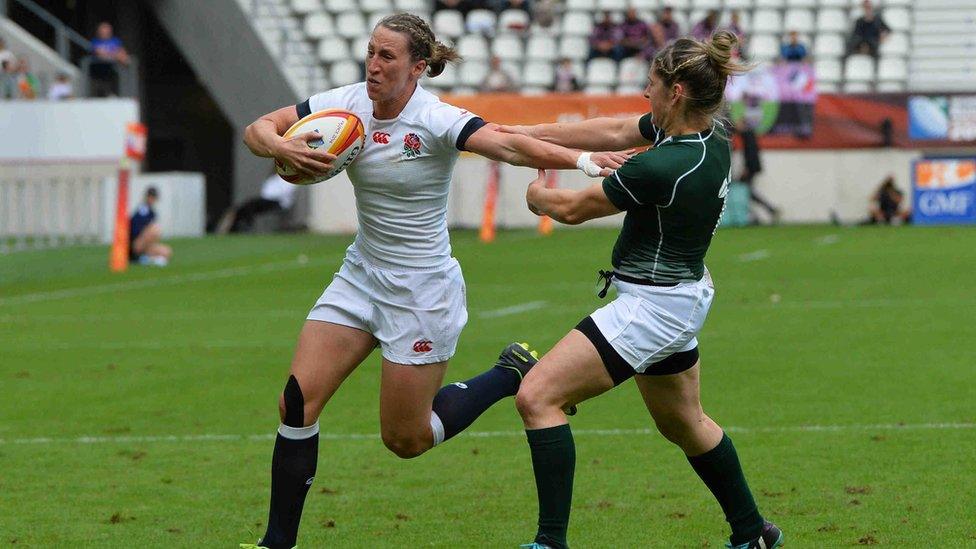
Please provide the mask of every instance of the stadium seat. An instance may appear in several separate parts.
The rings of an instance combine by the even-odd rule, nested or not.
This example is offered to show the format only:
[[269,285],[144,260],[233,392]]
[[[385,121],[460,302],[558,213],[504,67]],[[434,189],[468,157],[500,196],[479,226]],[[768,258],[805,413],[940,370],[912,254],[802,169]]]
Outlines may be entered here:
[[908,8],[887,8],[883,10],[881,14],[885,22],[893,32],[907,32],[911,30],[911,14]]
[[780,42],[776,36],[765,34],[755,34],[750,40],[748,46],[748,51],[750,60],[755,61],[769,61],[778,57],[780,53]]
[[814,31],[815,25],[815,20],[813,12],[807,9],[796,8],[794,9],[789,9],[786,13],[783,24],[783,29],[788,32],[795,31],[802,33],[809,33]]
[[362,77],[362,70],[361,65],[353,61],[340,61],[332,64],[329,73],[329,79],[334,86],[338,87],[359,82]]
[[849,4],[848,0],[819,0],[819,4],[821,8],[848,8]]
[[835,93],[839,92],[839,88],[836,82],[827,82],[818,80],[816,83],[816,88],[818,93]]
[[501,68],[511,76],[517,87],[521,85],[522,75],[522,66],[521,62],[511,61],[503,61],[501,64]]
[[639,86],[642,90],[647,82],[649,66],[643,59],[634,57],[624,59],[620,62],[619,67],[618,81],[623,85]]
[[566,0],[565,7],[566,11],[573,11],[592,12],[597,10],[597,4],[596,0]]
[[554,82],[555,72],[552,63],[534,61],[526,64],[523,70],[522,77],[522,82],[527,86],[546,88],[551,88]]
[[363,35],[352,40],[350,48],[351,54],[351,58],[359,62],[364,62],[367,54],[369,39],[369,35]]
[[754,12],[752,20],[752,32],[757,33],[763,33],[778,34],[782,32],[783,28],[782,20],[779,12],[774,10],[758,10]]
[[395,9],[391,1],[392,0],[359,0],[359,7],[365,12],[371,14],[381,12],[391,12]]
[[754,8],[754,0],[726,0],[725,4],[726,8],[731,9],[735,9],[746,10]]
[[331,63],[351,59],[351,54],[347,40],[334,36],[324,38],[319,42],[318,49],[318,57],[322,62]]
[[431,88],[447,89],[452,88],[458,85],[458,68],[453,64],[448,63],[445,67],[445,69],[441,74],[434,78],[424,77],[422,84],[423,86]]
[[817,22],[817,31],[823,32],[845,33],[849,32],[853,22],[849,21],[842,10],[836,9],[822,9],[818,11]]
[[755,0],[755,7],[758,9],[762,8],[769,9],[781,9],[785,7],[786,0]]
[[463,86],[479,88],[483,82],[489,70],[488,64],[480,60],[467,60],[462,63],[458,69],[458,82]]
[[855,93],[869,93],[872,91],[870,83],[866,82],[846,82],[843,87],[844,93],[854,94]]
[[[639,11],[644,10],[649,11],[653,11],[659,9],[662,3],[658,0],[630,0],[630,6],[634,8]],[[645,19],[646,22],[651,19]]]
[[842,35],[833,33],[818,34],[814,42],[813,55],[818,58],[839,58],[844,56],[846,52],[846,43]]
[[593,27],[593,21],[592,17],[589,13],[579,12],[568,12],[564,15],[562,27],[564,35],[577,36],[582,36],[586,37],[591,34]]
[[557,59],[557,43],[552,37],[541,35],[537,35],[529,38],[526,45],[526,55],[527,59],[532,60],[551,61]]
[[479,89],[470,87],[462,86],[452,88],[451,93],[454,95],[477,95],[480,93]]
[[526,86],[521,89],[520,94],[526,96],[540,96],[549,94],[550,90],[546,88],[536,87],[530,86]]
[[645,87],[631,84],[625,84],[617,87],[616,92],[617,94],[626,95],[642,95],[644,91]]
[[291,0],[291,7],[293,12],[304,15],[318,12],[324,8],[320,0]]
[[468,32],[473,33],[480,33],[490,36],[494,35],[497,22],[497,18],[494,12],[486,9],[474,9],[468,13],[466,21],[466,27]]
[[378,24],[382,19],[392,14],[392,12],[381,12],[383,11],[370,14],[367,24],[367,28],[370,33]]
[[442,10],[434,13],[433,18],[433,30],[437,36],[445,36],[454,39],[461,36],[465,31],[464,19],[461,13],[455,10]]
[[574,60],[582,60],[587,58],[589,54],[589,44],[586,38],[579,36],[565,36],[560,40],[559,47],[559,57],[565,57]]
[[503,34],[496,37],[493,41],[491,47],[492,51],[492,55],[496,56],[505,61],[517,61],[522,59],[524,55],[522,41],[518,36],[510,34]]
[[617,84],[617,64],[613,60],[604,58],[597,58],[590,61],[587,66],[586,80],[589,86],[613,86]]
[[597,7],[599,11],[609,11],[620,12],[625,11],[628,7],[627,0],[597,0]]
[[877,91],[883,93],[900,93],[906,91],[906,86],[904,82],[898,82],[891,81],[887,82],[880,82],[877,86]]
[[724,6],[722,0],[692,0],[692,5],[694,9],[708,10],[715,9],[720,9]]
[[484,60],[488,59],[488,45],[487,41],[483,36],[476,34],[467,34],[460,37],[456,44],[457,50],[462,57],[467,60],[477,59]]
[[884,6],[888,8],[893,7],[911,7],[913,0],[885,0]]
[[815,75],[818,82],[840,82],[842,75],[842,66],[840,61],[835,59],[817,59],[814,64]]
[[511,9],[503,11],[499,16],[497,24],[498,32],[502,32],[523,31],[528,29],[530,25],[530,18],[527,12],[521,10]]
[[336,31],[339,36],[350,39],[363,35],[368,33],[366,26],[366,22],[361,12],[346,12],[338,15],[335,22]]
[[608,86],[592,85],[588,85],[583,88],[583,93],[589,95],[608,95],[612,93],[612,88]]
[[335,14],[352,12],[354,11],[358,12],[359,10],[355,0],[325,0],[325,9],[331,13]]
[[909,35],[905,33],[891,33],[881,44],[879,50],[880,54],[886,56],[908,56],[910,51]]
[[671,7],[675,10],[685,10],[691,7],[690,4],[690,0],[661,0],[661,7]]
[[816,0],[787,0],[787,7],[792,8],[816,8],[818,4]]
[[332,17],[326,13],[316,13],[306,17],[304,25],[304,31],[307,37],[314,40],[334,35],[335,31]]
[[856,54],[848,57],[846,62],[844,74],[845,81],[850,82],[869,82],[874,80],[875,74],[875,66],[874,59],[867,55]]
[[415,13],[416,14],[427,13],[430,11],[431,7],[429,2],[425,0],[394,0],[394,4],[396,11],[401,12]]
[[878,62],[877,77],[878,81],[905,81],[908,77],[908,71],[906,61],[900,57],[884,57]]

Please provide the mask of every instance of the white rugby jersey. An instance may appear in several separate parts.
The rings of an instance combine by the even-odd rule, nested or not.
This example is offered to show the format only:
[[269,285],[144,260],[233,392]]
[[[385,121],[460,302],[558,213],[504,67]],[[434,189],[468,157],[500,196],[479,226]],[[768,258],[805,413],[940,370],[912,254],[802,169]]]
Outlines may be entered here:
[[392,267],[431,268],[440,266],[451,258],[451,251],[447,227],[447,201],[452,172],[459,153],[470,134],[484,125],[484,121],[472,113],[442,102],[438,97],[418,86],[400,115],[396,119],[380,120],[373,117],[373,105],[367,94],[365,83],[356,83],[315,95],[297,106],[299,117],[328,108],[343,108],[357,115],[365,126],[365,148],[347,169],[355,191],[359,224],[356,245],[361,254],[371,262]]

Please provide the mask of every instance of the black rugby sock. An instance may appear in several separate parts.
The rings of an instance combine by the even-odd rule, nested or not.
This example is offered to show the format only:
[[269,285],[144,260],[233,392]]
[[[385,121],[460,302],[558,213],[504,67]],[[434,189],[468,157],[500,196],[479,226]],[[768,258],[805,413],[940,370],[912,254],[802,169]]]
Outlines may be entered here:
[[319,435],[319,426],[317,422],[312,426],[301,428],[293,428],[282,425],[276,438],[272,462],[271,498],[268,523],[266,532],[259,544],[270,549],[291,548],[296,546],[299,524],[305,499],[316,472]]
[[432,424],[435,445],[451,438],[468,427],[485,411],[499,400],[516,394],[520,380],[516,372],[496,366],[474,378],[461,382],[449,384],[441,388],[434,398]]
[[688,461],[718,501],[723,510],[732,530],[730,541],[733,546],[751,541],[761,534],[765,519],[759,514],[757,507],[745,478],[733,443],[727,435],[724,436],[715,448],[698,456],[688,456]]
[[534,542],[558,549],[567,549],[567,533],[572,500],[572,494],[575,466],[575,445],[569,424],[563,424],[555,427],[531,430],[525,430],[530,447],[539,503],[538,532]]

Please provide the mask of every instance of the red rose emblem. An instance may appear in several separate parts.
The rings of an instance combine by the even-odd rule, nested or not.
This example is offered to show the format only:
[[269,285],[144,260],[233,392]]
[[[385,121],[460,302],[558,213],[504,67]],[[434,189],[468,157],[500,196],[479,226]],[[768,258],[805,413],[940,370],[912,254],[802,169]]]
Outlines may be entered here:
[[415,157],[420,153],[421,143],[419,136],[413,133],[408,133],[404,139],[404,155],[408,157]]

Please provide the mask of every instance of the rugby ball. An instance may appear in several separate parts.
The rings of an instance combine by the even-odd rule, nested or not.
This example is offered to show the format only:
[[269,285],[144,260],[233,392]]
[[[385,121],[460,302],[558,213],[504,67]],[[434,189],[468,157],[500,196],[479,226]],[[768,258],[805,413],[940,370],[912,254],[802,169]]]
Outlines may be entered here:
[[308,146],[315,149],[323,149],[337,157],[331,170],[322,178],[312,178],[301,175],[294,168],[275,160],[275,167],[277,172],[284,180],[297,185],[308,185],[327,180],[342,172],[354,161],[365,145],[365,132],[363,123],[354,113],[341,109],[327,109],[310,114],[303,118],[290,127],[283,137],[287,139],[308,132],[314,132],[320,135],[320,139],[307,142]]

